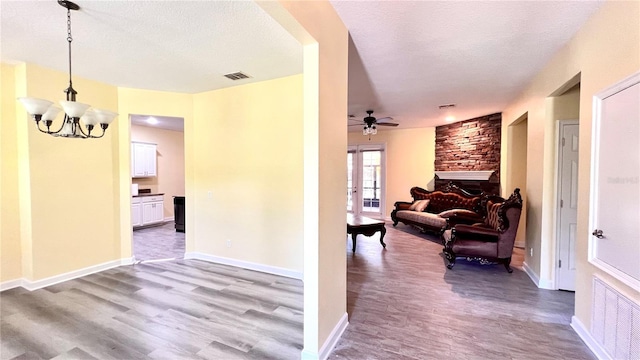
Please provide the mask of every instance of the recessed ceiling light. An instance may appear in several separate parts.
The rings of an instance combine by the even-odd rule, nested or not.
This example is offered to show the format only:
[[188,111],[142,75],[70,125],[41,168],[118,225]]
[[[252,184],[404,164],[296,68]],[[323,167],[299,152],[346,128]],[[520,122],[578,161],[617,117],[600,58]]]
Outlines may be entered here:
[[445,120],[449,122],[451,122],[455,121],[455,117],[453,116],[447,116]]
[[154,117],[148,117],[146,121],[149,124],[154,125],[158,124],[158,120]]

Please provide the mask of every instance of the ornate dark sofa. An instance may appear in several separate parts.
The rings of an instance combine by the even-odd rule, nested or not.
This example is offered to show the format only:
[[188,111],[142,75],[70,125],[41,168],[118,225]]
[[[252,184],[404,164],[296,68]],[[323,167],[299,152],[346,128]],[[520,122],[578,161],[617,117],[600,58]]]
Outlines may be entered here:
[[522,207],[522,199],[520,193],[520,189],[516,188],[513,193],[506,201],[499,197],[486,197],[483,201],[486,211],[486,215],[482,222],[472,225],[458,224],[443,233],[444,247],[443,251],[448,262],[447,266],[450,270],[454,265],[457,257],[465,257],[479,260],[483,263],[494,262],[503,263],[508,272],[512,272],[510,264]]
[[[419,187],[414,187],[409,191],[414,201],[412,202],[406,202],[400,201],[395,203],[395,208],[391,213],[394,228],[400,222],[409,225],[413,225],[419,228],[424,232],[429,231],[440,234],[449,227],[459,223],[474,223],[481,222],[484,215],[483,208],[481,204],[482,194],[476,195],[469,193],[453,184],[449,184],[441,190],[429,191]],[[415,209],[420,200],[428,200],[426,207]]]

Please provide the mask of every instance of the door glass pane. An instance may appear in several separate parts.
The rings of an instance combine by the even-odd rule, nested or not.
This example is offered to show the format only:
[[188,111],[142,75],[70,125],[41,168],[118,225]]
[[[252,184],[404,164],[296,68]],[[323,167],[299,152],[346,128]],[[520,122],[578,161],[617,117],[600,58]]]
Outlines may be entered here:
[[347,173],[348,177],[347,184],[347,211],[352,212],[353,210],[353,199],[352,195],[353,187],[353,163],[354,153],[347,153],[347,165],[348,169]]
[[366,151],[362,153],[362,201],[362,212],[380,212],[381,184],[381,151]]

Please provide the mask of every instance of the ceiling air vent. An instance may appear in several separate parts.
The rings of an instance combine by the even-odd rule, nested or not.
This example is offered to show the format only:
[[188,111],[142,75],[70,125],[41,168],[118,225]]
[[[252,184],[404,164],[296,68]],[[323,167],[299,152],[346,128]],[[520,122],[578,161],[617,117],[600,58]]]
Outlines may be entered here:
[[237,72],[233,73],[225,74],[224,76],[232,80],[238,80],[250,78],[251,77],[247,75],[242,72]]
[[443,104],[445,105],[440,105],[439,108],[440,109],[454,108],[457,105],[455,104]]

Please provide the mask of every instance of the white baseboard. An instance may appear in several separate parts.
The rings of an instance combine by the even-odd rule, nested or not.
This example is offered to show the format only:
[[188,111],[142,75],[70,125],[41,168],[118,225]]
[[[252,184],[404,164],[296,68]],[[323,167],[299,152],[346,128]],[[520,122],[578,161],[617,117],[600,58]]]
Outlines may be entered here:
[[537,274],[530,267],[526,262],[523,262],[523,269],[528,276],[529,276],[532,281],[538,288],[552,290],[557,290],[554,283],[550,281],[546,280],[541,280]]
[[120,266],[122,260],[118,259],[100,264],[91,266],[62,274],[35,281],[31,281],[26,279],[22,279],[22,287],[30,291],[36,290],[42,288],[91,274]]
[[302,280],[303,278],[303,273],[301,272],[279,267],[272,266],[234,259],[216,256],[198,252],[186,252],[184,258],[187,259],[194,259],[238,267],[261,272]]
[[542,289],[553,290],[558,290],[555,285],[555,282],[551,280],[544,279],[540,279],[538,286],[538,287]]
[[175,221],[175,217],[171,216],[173,217],[166,217],[164,218],[164,222],[173,222]]
[[120,261],[120,265],[124,266],[129,265],[130,265],[134,264],[135,260],[135,257],[131,256],[133,257],[127,258],[122,258]]
[[122,258],[124,259],[115,260],[61,274],[39,280],[33,281],[23,278],[5,282],[0,284],[0,291],[2,291],[17,287],[22,287],[27,290],[32,291],[84,276],[124,265],[129,265],[133,264],[133,258]]
[[533,283],[537,286],[539,286],[539,284],[540,280],[538,276],[529,266],[526,262],[523,262],[523,269],[528,276],[529,276]]
[[596,357],[601,360],[610,360],[611,358],[603,348],[597,342],[592,336],[579,319],[572,315],[571,323],[570,325],[582,340],[589,348]]
[[301,357],[302,360],[326,360],[329,356],[344,332],[349,323],[348,322],[348,314],[345,312],[332,331],[327,339],[324,343],[320,348],[318,353],[317,353],[302,349]]
[[14,280],[7,281],[0,283],[0,292],[22,286],[22,279],[16,279]]

